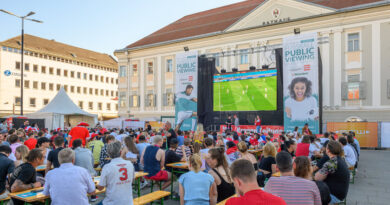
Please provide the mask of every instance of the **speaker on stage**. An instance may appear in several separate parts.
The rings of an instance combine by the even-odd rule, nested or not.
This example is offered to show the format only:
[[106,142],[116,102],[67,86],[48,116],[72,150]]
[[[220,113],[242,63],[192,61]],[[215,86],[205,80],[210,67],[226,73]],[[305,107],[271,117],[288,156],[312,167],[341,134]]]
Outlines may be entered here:
[[233,72],[238,72],[238,69],[237,68],[233,68],[232,71]]
[[255,66],[251,66],[250,65],[249,70],[253,71],[257,69],[256,68]]
[[268,65],[264,65],[263,64],[262,69],[268,69],[270,67]]
[[221,73],[226,73],[226,69],[221,69]]

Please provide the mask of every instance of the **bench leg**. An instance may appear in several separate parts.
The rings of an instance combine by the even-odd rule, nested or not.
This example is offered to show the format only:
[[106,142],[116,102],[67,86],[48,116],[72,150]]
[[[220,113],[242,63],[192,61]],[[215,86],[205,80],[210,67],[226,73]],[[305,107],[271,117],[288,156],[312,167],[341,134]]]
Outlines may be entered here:
[[161,200],[160,204],[163,205],[164,203],[164,198],[161,198]]

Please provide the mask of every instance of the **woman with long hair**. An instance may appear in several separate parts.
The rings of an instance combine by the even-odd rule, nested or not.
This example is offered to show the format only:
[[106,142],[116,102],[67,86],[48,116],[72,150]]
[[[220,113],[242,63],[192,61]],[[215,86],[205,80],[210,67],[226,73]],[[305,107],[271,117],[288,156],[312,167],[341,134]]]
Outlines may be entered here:
[[17,147],[15,151],[15,153],[16,161],[14,161],[15,167],[20,166],[18,165],[22,164],[26,162],[26,158],[29,152],[29,150],[27,146],[23,145],[22,145],[18,147]]
[[260,162],[259,167],[259,171],[266,177],[264,178],[268,178],[273,174],[271,173],[276,173],[276,161],[275,159],[277,151],[275,145],[274,147],[274,143],[268,142],[263,148],[263,156]]
[[203,205],[216,204],[217,190],[216,185],[214,179],[211,175],[201,171],[202,163],[201,157],[197,154],[193,154],[189,159],[189,169],[190,171],[180,176],[179,180],[179,184],[180,204],[182,205],[186,204],[187,205]]
[[139,152],[135,145],[134,140],[132,137],[128,136],[126,137],[125,137],[123,141],[125,145],[124,150],[121,155],[121,157],[132,162],[134,166],[136,171],[138,171],[139,166],[138,165]]
[[225,157],[225,153],[223,148],[213,148],[209,150],[210,157],[207,160],[208,165],[212,168],[209,172],[213,177],[215,181],[217,188],[218,197],[217,198],[217,202],[218,202],[222,201],[231,196],[235,193],[235,188],[233,184],[233,181],[231,177],[228,163]]

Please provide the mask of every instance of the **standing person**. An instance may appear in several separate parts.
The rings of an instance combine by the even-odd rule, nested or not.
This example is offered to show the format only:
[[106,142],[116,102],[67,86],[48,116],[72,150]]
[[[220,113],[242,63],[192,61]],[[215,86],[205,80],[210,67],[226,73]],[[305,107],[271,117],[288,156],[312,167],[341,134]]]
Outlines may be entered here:
[[345,199],[348,192],[349,186],[350,175],[347,164],[341,156],[343,152],[343,146],[338,142],[330,139],[326,148],[326,153],[330,159],[329,159],[315,175],[315,181],[324,181],[329,188],[331,195],[331,204],[339,203]]
[[216,200],[217,194],[216,185],[214,182],[214,178],[209,174],[202,172],[201,169],[202,164],[201,157],[197,154],[195,154],[189,158],[189,169],[190,171],[182,175],[179,179],[179,183],[180,203],[182,205],[216,205]]
[[103,190],[106,186],[106,196],[103,201],[99,204],[110,205],[132,205],[133,203],[132,183],[134,178],[135,173],[133,165],[130,161],[125,160],[120,157],[122,148],[121,150],[122,144],[118,141],[116,141],[107,145],[107,152],[111,159],[112,159],[110,163],[106,164],[102,170],[102,172],[99,183],[100,184],[96,186],[99,190]]
[[51,197],[52,204],[75,205],[73,204],[82,205],[89,205],[87,194],[95,194],[95,185],[93,181],[91,176],[86,169],[74,165],[76,159],[74,151],[68,148],[61,150],[58,154],[58,159],[61,167],[52,170],[47,173],[44,187],[43,194]]
[[241,159],[234,161],[230,168],[234,184],[235,187],[240,197],[233,197],[227,200],[226,205],[250,205],[254,204],[259,205],[284,205],[286,204],[282,198],[273,195],[269,193],[263,191],[258,185],[256,181],[256,172],[252,165],[250,161],[244,159]]
[[59,136],[54,139],[54,143],[56,147],[57,148],[51,151],[50,151],[48,156],[46,170],[45,169],[45,174],[47,174],[50,169],[52,169],[51,168],[53,164],[53,168],[57,168],[61,165],[60,164],[58,160],[58,154],[63,148],[64,150],[64,138]]
[[96,176],[96,172],[94,169],[94,159],[92,153],[89,149],[85,148],[82,147],[82,143],[81,139],[77,139],[73,141],[73,149],[75,154],[75,158],[74,165],[79,166],[84,168],[88,171],[91,176]]
[[162,190],[163,190],[168,187],[171,183],[171,174],[165,170],[163,170],[165,163],[165,155],[164,151],[160,148],[163,144],[163,140],[161,136],[157,135],[158,136],[153,137],[153,145],[147,147],[144,151],[141,156],[141,164],[143,164],[145,173],[146,172],[150,174],[145,177],[145,178],[157,181],[164,181],[164,184],[162,186]]
[[167,121],[164,126],[165,135],[167,138],[166,137],[167,146],[170,147],[170,141],[175,138],[177,138],[177,137],[176,133],[172,127],[171,123]]
[[182,131],[180,130],[178,130],[177,133],[178,137],[177,135],[177,138],[179,142],[179,144],[177,145],[182,146],[184,143],[184,136]]
[[310,129],[309,128],[308,123],[306,123],[302,129],[302,134],[303,136],[308,135],[312,135],[312,133]]
[[115,141],[115,137],[111,135],[108,135],[106,138],[106,143],[102,149],[100,155],[100,167],[102,168],[107,164],[110,162],[110,158],[107,152],[107,145]]
[[234,118],[234,124],[236,128],[236,130],[239,126],[239,119],[235,113]]
[[8,191],[6,188],[6,184],[7,178],[9,179],[11,174],[14,170],[15,167],[13,161],[8,158],[12,151],[10,147],[5,145],[0,145],[0,200],[5,198],[8,197],[9,192]]
[[235,193],[235,189],[231,178],[230,173],[228,166],[229,166],[227,161],[225,157],[224,150],[223,148],[213,148],[209,150],[210,157],[207,160],[207,162],[212,169],[208,173],[212,175],[217,186],[217,191],[218,195],[217,200],[218,203],[233,195]]
[[70,138],[69,147],[73,147],[72,146],[73,141],[77,139],[81,139],[83,147],[85,147],[86,141],[88,137],[89,139],[89,132],[87,128],[85,128],[89,126],[89,124],[82,122],[75,127],[70,130],[68,138]]
[[[41,149],[34,149],[29,152],[29,153],[27,157],[27,162],[20,165],[20,166],[16,167],[14,171],[11,175],[9,179],[9,182],[11,193],[24,191],[29,189],[41,187],[42,185],[41,183],[36,181],[37,176],[36,171],[36,167],[42,164],[44,160],[44,156]],[[14,205],[23,205],[24,203],[23,201],[15,199],[12,199]]]
[[259,115],[257,115],[255,121],[256,131],[259,135],[261,132],[261,120]]
[[99,135],[95,137],[92,137],[91,141],[87,144],[87,149],[88,147],[91,151],[93,155],[94,160],[94,164],[98,164],[99,163],[99,159],[102,148],[104,147],[104,143],[97,137],[102,135],[101,134],[100,132]]
[[228,131],[232,131],[231,126],[232,124],[232,120],[230,115],[229,115],[226,121],[227,129]]
[[281,174],[281,177],[271,177],[265,185],[264,190],[269,193],[282,197],[287,204],[296,205],[308,204],[321,205],[321,199],[319,191],[317,185],[312,181],[298,177],[294,176],[293,167],[293,161],[291,155],[285,151],[281,151],[281,152],[277,154],[276,159],[277,167]]

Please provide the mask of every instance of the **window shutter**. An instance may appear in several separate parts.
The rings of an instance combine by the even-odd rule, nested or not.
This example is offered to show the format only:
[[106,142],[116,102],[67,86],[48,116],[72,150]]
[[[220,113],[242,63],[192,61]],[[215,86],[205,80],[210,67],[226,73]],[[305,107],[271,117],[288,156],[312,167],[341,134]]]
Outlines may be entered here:
[[167,93],[164,93],[163,96],[163,106],[167,106]]
[[359,83],[359,99],[366,99],[366,82],[363,81]]
[[348,82],[342,82],[341,89],[341,96],[342,100],[348,100]]
[[130,107],[133,107],[133,95],[131,95],[129,101]]
[[154,94],[153,97],[154,97],[153,102],[153,107],[156,107],[157,97],[156,99],[156,94]]

